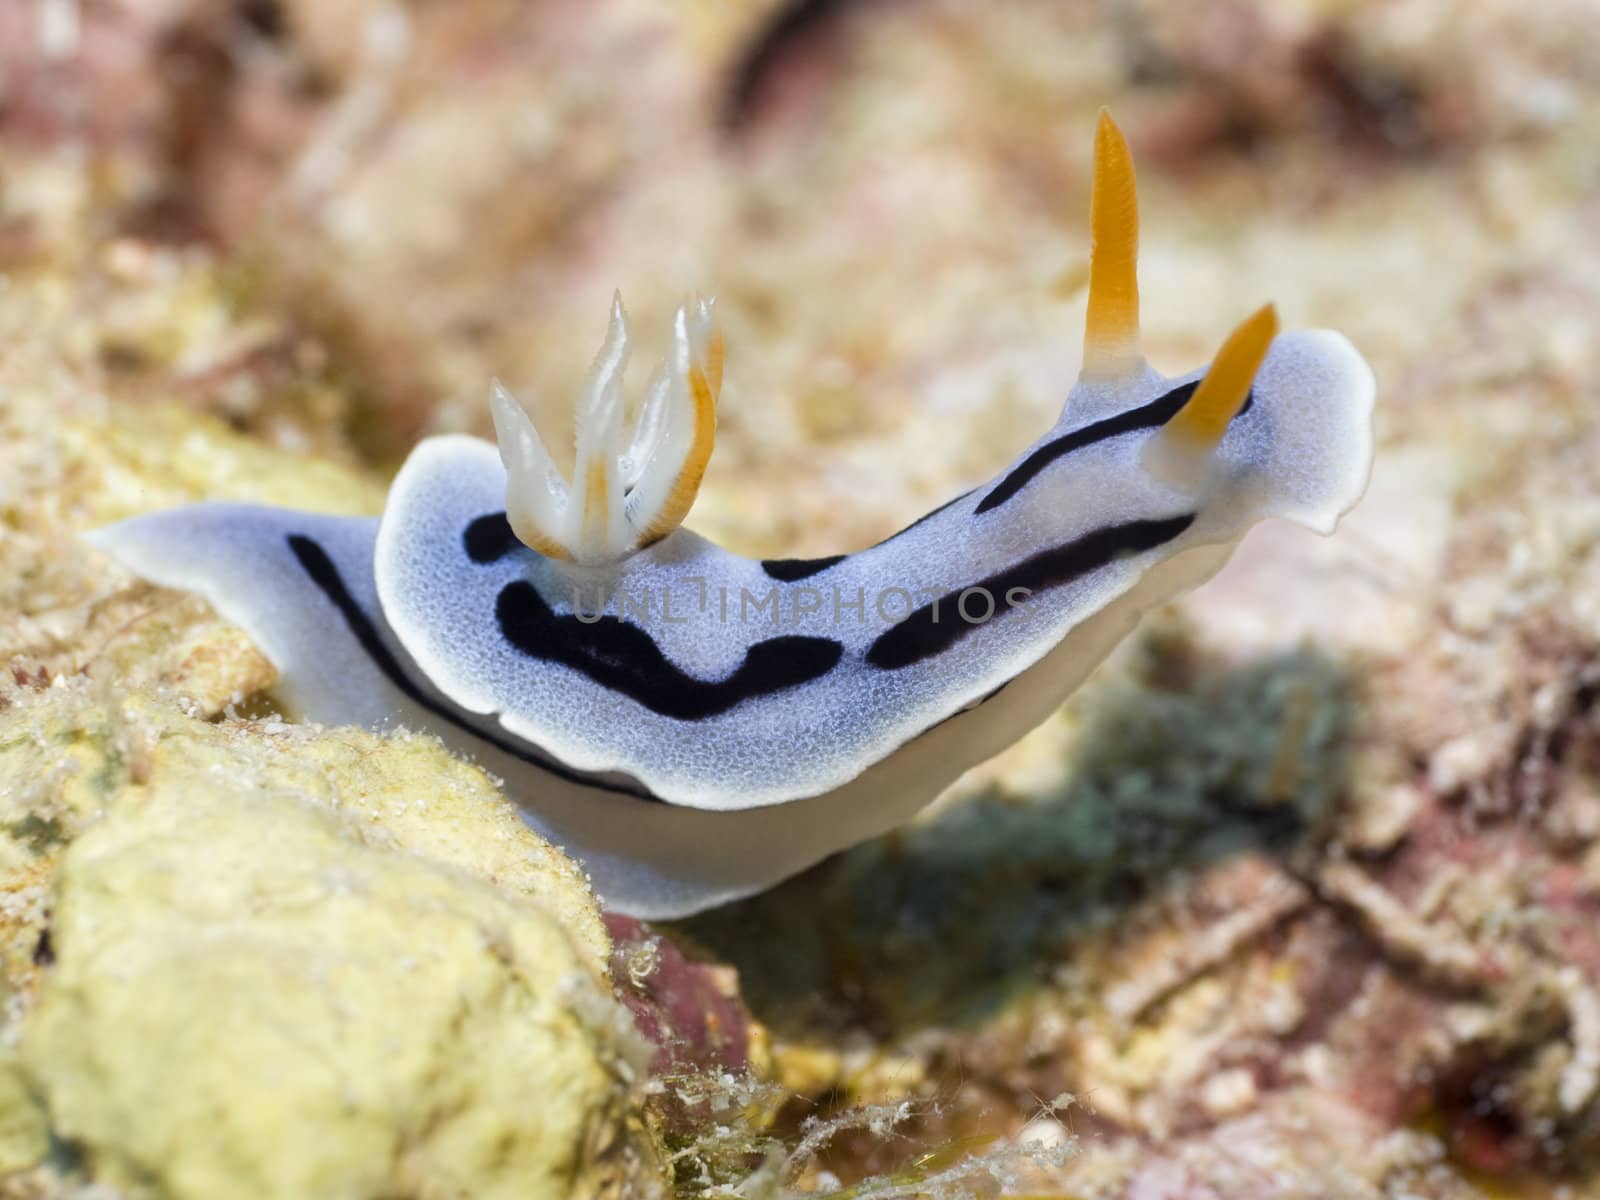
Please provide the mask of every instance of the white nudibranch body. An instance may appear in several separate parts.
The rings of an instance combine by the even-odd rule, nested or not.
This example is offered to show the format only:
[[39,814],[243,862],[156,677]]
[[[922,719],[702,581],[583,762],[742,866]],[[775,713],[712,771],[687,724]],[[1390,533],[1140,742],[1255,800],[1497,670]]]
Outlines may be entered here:
[[756,892],[840,849],[904,822],[968,767],[996,753],[1046,717],[1148,610],[1211,576],[1256,521],[1277,515],[1326,534],[1364,491],[1372,456],[1373,375],[1346,338],[1328,331],[1281,334],[1270,305],[1240,324],[1207,369],[1170,379],[1148,367],[1138,349],[1137,216],[1131,159],[1116,127],[1103,116],[1096,142],[1090,289],[1083,372],[1056,425],[1001,473],[866,551],[819,559],[745,560],[681,528],[711,454],[723,353],[711,303],[693,300],[677,312],[666,361],[631,409],[621,389],[629,335],[620,300],[579,404],[574,472],[563,474],[516,400],[496,384],[492,401],[498,446],[465,436],[424,440],[397,475],[381,519],[345,518],[257,506],[205,503],[131,519],[87,536],[147,580],[200,592],[248,632],[279,669],[283,703],[320,722],[427,728],[501,777],[530,824],[583,861],[607,906],[643,917],[678,916]]

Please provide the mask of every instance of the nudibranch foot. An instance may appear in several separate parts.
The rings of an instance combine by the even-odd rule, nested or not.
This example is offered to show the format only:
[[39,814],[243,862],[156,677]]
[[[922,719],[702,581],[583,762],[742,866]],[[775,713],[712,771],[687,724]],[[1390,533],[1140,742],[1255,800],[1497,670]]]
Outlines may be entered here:
[[578,407],[576,458],[570,478],[557,467],[521,405],[497,385],[491,400],[498,442],[447,435],[422,441],[396,476],[380,521],[206,503],[126,521],[92,538],[148,580],[201,592],[249,633],[280,669],[285,700],[311,720],[426,728],[500,776],[533,825],[584,862],[607,905],[643,917],[679,916],[758,891],[838,850],[904,822],[962,773],[1046,718],[1147,611],[1209,578],[1257,521],[1280,516],[1326,533],[1363,493],[1372,458],[1373,374],[1350,343],[1333,331],[1279,333],[1276,310],[1266,305],[1234,330],[1208,368],[1170,379],[1150,367],[1140,352],[1136,194],[1131,155],[1108,115],[1096,135],[1091,266],[1083,370],[1055,426],[1000,473],[871,548],[812,560],[744,559],[681,527],[710,457],[724,354],[710,301],[691,300],[676,313],[667,360],[631,409],[621,392],[630,332],[619,299]]

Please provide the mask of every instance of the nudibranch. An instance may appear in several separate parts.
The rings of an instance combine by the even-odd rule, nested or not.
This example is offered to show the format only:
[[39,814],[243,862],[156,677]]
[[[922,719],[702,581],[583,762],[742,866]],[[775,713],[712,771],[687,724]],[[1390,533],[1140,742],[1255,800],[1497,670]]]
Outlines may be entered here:
[[643,917],[676,917],[756,892],[839,850],[904,822],[962,773],[1045,719],[1147,611],[1213,575],[1256,521],[1279,516],[1327,534],[1364,491],[1372,457],[1373,374],[1349,341],[1329,330],[1281,334],[1271,305],[1239,324],[1208,368],[1168,379],[1140,355],[1136,200],[1132,160],[1117,127],[1103,114],[1095,141],[1090,278],[1082,372],[1056,425],[1000,473],[867,550],[818,559],[747,560],[681,527],[711,456],[724,351],[712,303],[692,300],[677,312],[666,361],[633,404],[621,389],[631,339],[620,300],[580,401],[573,471],[558,468],[517,399],[496,385],[491,401],[498,445],[463,435],[424,439],[400,469],[380,518],[349,518],[260,506],[208,502],[130,519],[88,536],[148,581],[202,593],[278,666],[283,704],[320,723],[428,729],[502,778],[531,825],[582,861],[607,906]]

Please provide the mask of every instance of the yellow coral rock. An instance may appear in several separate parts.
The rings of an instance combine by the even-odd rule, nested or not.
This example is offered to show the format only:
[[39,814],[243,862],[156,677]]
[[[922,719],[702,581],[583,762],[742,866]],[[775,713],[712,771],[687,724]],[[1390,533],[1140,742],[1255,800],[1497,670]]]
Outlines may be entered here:
[[578,1198],[615,1186],[638,1049],[598,965],[597,914],[571,867],[491,803],[488,783],[425,740],[297,736],[294,743],[168,717],[151,754],[147,783],[129,785],[62,855],[51,928],[55,958],[21,1033],[20,1052],[31,1088],[45,1099],[52,1133],[81,1149],[93,1178],[158,1198],[419,1196]]
[[48,1151],[48,1128],[36,1097],[31,1094],[14,1055],[8,1051],[0,1055],[0,1172],[13,1172],[31,1167],[43,1160]]

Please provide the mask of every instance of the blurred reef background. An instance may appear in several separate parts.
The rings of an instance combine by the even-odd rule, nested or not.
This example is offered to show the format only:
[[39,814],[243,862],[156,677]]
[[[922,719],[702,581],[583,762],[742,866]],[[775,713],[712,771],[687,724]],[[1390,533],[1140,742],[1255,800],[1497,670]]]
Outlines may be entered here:
[[[1600,7],[1592,0],[1080,0],[343,0],[0,0],[0,1196],[20,1198],[1017,1196],[1154,1200],[1600,1196]],[[688,289],[717,294],[730,348],[717,451],[690,526],[748,554],[824,555],[866,546],[997,469],[1052,422],[1077,368],[1087,270],[1088,161],[1098,106],[1112,107],[1140,166],[1145,350],[1168,372],[1203,364],[1235,321],[1271,298],[1289,326],[1341,328],[1378,376],[1378,468],[1368,497],[1332,540],[1263,526],[1216,581],[1155,619],[1041,730],[969,776],[917,823],[746,903],[657,930],[599,911],[578,869],[526,830],[491,780],[424,737],[298,726],[272,706],[272,666],[199,600],[134,582],[73,536],[115,518],[208,496],[375,513],[388,475],[420,436],[487,431],[491,375],[523,391],[559,429],[620,287],[648,345]]]

